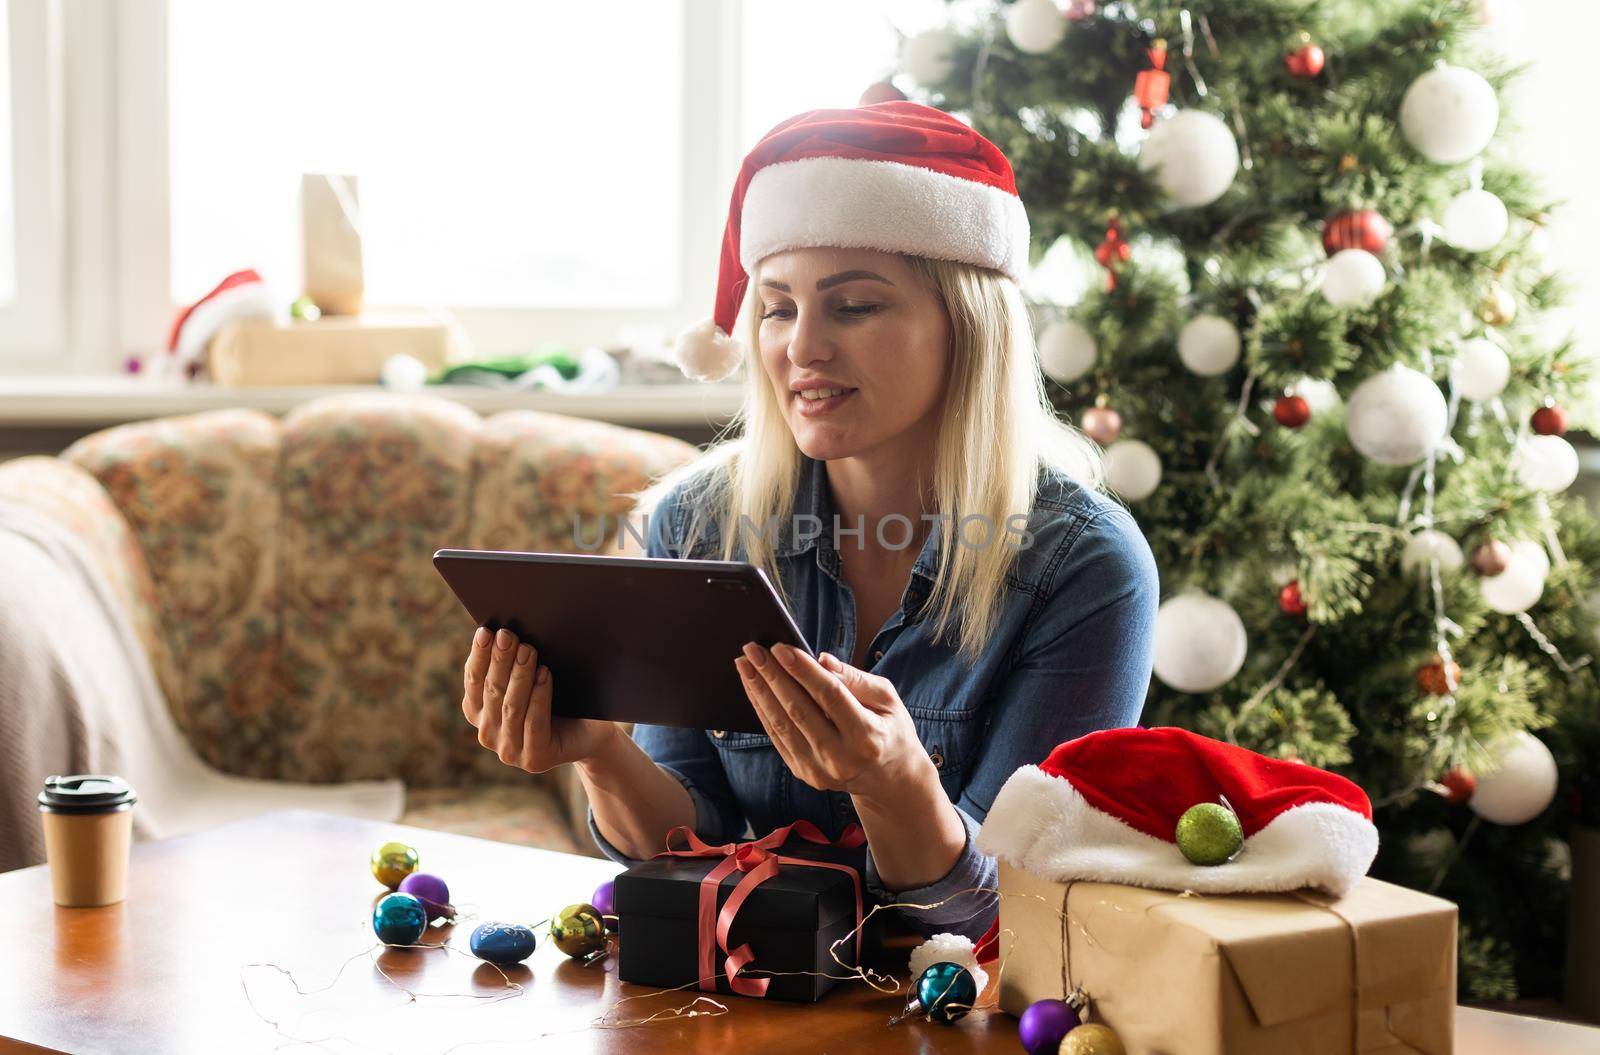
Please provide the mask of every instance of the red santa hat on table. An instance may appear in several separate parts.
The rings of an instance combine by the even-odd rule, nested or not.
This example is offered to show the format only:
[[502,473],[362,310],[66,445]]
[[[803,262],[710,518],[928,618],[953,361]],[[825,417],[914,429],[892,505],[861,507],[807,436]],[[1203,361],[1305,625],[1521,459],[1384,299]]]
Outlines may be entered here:
[[962,262],[997,270],[1019,282],[1027,270],[1029,227],[1010,165],[1000,149],[960,120],[937,109],[909,101],[889,101],[855,108],[814,110],[791,117],[770,130],[745,157],[733,189],[721,252],[714,316],[685,330],[676,341],[675,356],[682,371],[696,380],[719,381],[734,372],[743,359],[743,347],[731,336],[751,273],[760,260],[776,252],[807,247],[867,248]]
[[250,268],[229,275],[197,302],[183,309],[176,318],[167,345],[168,355],[162,358],[159,373],[165,376],[185,376],[200,366],[209,343],[224,324],[231,321],[250,319],[274,319],[278,313],[270,289],[259,274]]
[[[1057,746],[1041,766],[1024,766],[1007,779],[981,827],[976,843],[980,850],[1035,875],[1058,881],[1080,879],[1205,893],[1272,892],[1311,887],[1342,895],[1365,874],[1377,852],[1378,840],[1367,795],[1350,780],[1302,763],[1271,758],[1181,729],[1162,727],[1101,730]],[[1192,805],[1223,802],[1238,815],[1244,838],[1242,851],[1222,865],[1193,865],[1179,850],[1174,839],[1178,820]]]

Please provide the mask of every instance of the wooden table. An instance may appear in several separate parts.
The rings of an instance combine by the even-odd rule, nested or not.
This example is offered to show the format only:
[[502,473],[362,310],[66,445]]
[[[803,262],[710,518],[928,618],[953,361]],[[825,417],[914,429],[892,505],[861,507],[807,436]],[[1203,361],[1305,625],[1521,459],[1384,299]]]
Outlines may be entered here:
[[[884,1028],[904,999],[859,985],[841,987],[816,1006],[722,997],[729,1014],[596,1030],[595,1019],[616,1023],[688,1005],[695,995],[622,985],[609,961],[583,968],[543,941],[528,964],[509,973],[526,991],[509,999],[500,974],[466,954],[467,939],[478,920],[502,918],[536,924],[566,904],[589,899],[594,887],[619,869],[609,862],[421,830],[293,810],[135,848],[127,902],[95,910],[54,907],[44,866],[0,874],[0,900],[11,914],[0,959],[0,1052],[250,1052],[284,1047],[333,1052],[677,1051],[748,1052],[1019,1052],[1015,1020],[999,1011],[977,1011],[952,1028],[915,1020]],[[373,847],[395,837],[417,846],[425,868],[449,880],[457,907],[480,917],[424,937],[462,950],[381,950],[370,932],[370,907],[381,892],[365,863]],[[1461,1008],[1457,1051],[1465,1055],[1600,1052],[1600,1031]],[[414,1002],[387,981],[381,970],[420,996]],[[297,995],[288,975],[252,963],[277,963],[307,995]]]

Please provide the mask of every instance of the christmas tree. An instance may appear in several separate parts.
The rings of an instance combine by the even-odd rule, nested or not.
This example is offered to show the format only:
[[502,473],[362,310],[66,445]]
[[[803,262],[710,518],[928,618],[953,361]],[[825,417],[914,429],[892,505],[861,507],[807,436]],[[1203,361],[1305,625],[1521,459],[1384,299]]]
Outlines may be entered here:
[[[1146,725],[1171,724],[1348,774],[1369,792],[1384,841],[1373,874],[1459,902],[1462,998],[1560,995],[1567,881],[1564,834],[1600,806],[1579,787],[1600,762],[1591,595],[1600,534],[1568,488],[1578,469],[1565,429],[1590,427],[1589,363],[1534,324],[1565,292],[1537,252],[1551,203],[1518,161],[1501,93],[1516,72],[1490,48],[1472,0],[1312,3],[1295,0],[1151,0],[1111,3],[1022,0],[1004,4],[951,3],[948,24],[906,39],[898,75],[911,97],[957,114],[1007,152],[1031,220],[1035,259],[1076,252],[1095,270],[1094,288],[1073,305],[1036,303],[1041,362],[1061,413],[1106,447],[1109,480],[1142,524],[1163,573],[1163,599]],[[866,102],[898,92],[875,85]]]

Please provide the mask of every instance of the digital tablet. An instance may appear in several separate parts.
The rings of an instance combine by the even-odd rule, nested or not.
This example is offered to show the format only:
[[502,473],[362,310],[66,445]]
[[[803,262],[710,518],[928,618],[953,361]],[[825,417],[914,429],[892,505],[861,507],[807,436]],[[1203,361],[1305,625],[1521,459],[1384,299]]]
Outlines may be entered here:
[[[755,565],[741,562],[529,552],[440,549],[432,562],[476,623],[495,631],[504,627],[538,649],[538,661],[550,667],[554,682],[553,713],[557,715],[692,728],[764,733],[733,663],[749,640],[769,647],[781,641],[814,655],[766,576]],[[463,657],[471,638],[463,634]]]

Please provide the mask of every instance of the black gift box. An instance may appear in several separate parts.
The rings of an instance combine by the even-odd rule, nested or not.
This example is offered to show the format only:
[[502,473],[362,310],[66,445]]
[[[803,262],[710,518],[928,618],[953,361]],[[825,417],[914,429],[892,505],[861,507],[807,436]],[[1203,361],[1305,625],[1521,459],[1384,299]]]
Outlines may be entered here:
[[[830,946],[856,928],[856,883],[839,869],[781,864],[777,873],[757,886],[741,905],[728,933],[729,950],[748,942],[754,958],[743,970],[751,978],[767,977],[766,972],[807,971],[839,976],[849,973],[832,957]],[[639,863],[616,877],[613,895],[619,930],[618,978],[624,982],[666,988],[692,986],[699,978],[698,918],[701,881],[727,858],[719,857],[659,857]],[[861,879],[862,915],[871,910],[865,889],[865,846],[843,848],[820,845],[792,834],[777,855],[850,865]],[[769,978],[766,999],[817,1002],[838,980],[803,974],[781,974]],[[718,883],[717,906],[719,913],[747,873],[735,868]],[[713,940],[712,963],[719,993],[733,993],[724,974],[727,954]],[[878,951],[880,914],[863,930],[861,956],[869,961]],[[856,938],[838,945],[838,958],[851,966],[856,963]],[[701,992],[696,985],[685,992]]]

